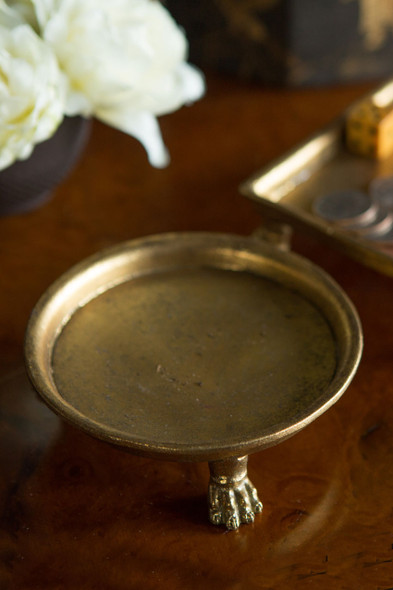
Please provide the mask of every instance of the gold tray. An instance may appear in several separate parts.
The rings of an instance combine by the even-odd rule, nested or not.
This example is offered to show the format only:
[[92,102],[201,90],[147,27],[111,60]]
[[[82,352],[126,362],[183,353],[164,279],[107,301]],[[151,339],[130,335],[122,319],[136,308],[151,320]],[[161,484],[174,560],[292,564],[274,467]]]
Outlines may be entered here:
[[213,233],[164,234],[124,243],[83,261],[56,281],[39,301],[29,320],[25,345],[27,369],[33,384],[48,405],[63,418],[94,436],[137,453],[169,460],[210,461],[211,477],[209,488],[210,521],[236,529],[240,522],[249,522],[263,508],[247,475],[247,455],[284,440],[307,425],[339,399],[353,377],[361,356],[362,338],[358,317],[350,301],[330,277],[306,260],[253,238]]
[[383,159],[371,159],[350,153],[345,144],[345,128],[348,115],[357,103],[368,101],[376,103],[378,97],[383,96],[386,102],[393,102],[393,82],[389,81],[373,92],[347,108],[339,118],[323,129],[247,179],[240,187],[241,193],[257,202],[262,212],[269,221],[286,223],[295,229],[310,233],[362,263],[382,273],[393,276],[393,241],[388,247],[321,218],[312,212],[312,203],[320,195],[343,190],[367,190],[370,183],[375,177],[393,175],[393,155]]

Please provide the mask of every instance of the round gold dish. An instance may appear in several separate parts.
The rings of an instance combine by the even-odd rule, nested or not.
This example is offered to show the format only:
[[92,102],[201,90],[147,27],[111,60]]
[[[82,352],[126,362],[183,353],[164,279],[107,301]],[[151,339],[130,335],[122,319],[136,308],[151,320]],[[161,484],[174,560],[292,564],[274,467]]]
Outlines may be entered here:
[[214,233],[178,233],[150,237],[123,243],[84,261],[62,276],[41,298],[31,316],[26,333],[26,363],[32,383],[49,406],[68,421],[100,439],[149,456],[173,460],[210,461],[211,474],[209,489],[210,521],[232,528],[249,521],[263,508],[247,475],[247,455],[284,440],[311,422],[342,395],[354,375],[361,356],[362,338],[358,317],[350,301],[329,276],[304,259],[254,239]]

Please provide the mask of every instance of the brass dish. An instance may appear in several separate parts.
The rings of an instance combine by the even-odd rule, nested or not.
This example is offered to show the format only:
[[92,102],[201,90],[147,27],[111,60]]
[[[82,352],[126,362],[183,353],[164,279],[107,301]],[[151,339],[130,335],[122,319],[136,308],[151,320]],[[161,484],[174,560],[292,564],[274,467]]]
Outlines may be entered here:
[[[392,175],[393,165],[393,154],[383,159],[374,159],[352,154],[347,147],[345,139],[345,132],[347,117],[355,105],[351,105],[337,120],[253,175],[241,185],[240,192],[256,202],[264,215],[271,221],[286,223],[295,229],[312,234],[360,262],[382,273],[393,276],[393,231],[389,243],[379,240],[369,240],[362,232],[351,231],[317,216],[313,210],[314,200],[323,194],[345,190],[358,190],[367,192],[374,178]],[[389,81],[359,102],[368,101],[377,104],[381,96],[386,103],[393,102],[393,82]]]
[[290,437],[320,415],[339,399],[354,375],[361,356],[362,338],[358,317],[350,301],[329,276],[306,260],[253,238],[213,233],[163,234],[124,243],[85,260],[58,279],[39,301],[29,320],[25,345],[27,369],[33,384],[48,405],[63,418],[92,435],[136,453],[169,460],[210,462],[209,511],[211,522],[236,529],[241,522],[250,522],[263,507],[247,475],[247,455]]

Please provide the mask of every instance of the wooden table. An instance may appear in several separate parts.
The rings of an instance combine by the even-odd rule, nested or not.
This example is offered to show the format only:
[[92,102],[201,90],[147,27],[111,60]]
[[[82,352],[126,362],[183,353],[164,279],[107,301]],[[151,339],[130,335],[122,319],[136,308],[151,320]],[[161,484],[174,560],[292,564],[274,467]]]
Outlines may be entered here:
[[295,236],[294,249],[325,268],[349,294],[359,311],[365,333],[365,349],[359,372],[343,398],[330,410],[290,441],[250,457],[249,472],[266,507],[255,523],[229,533],[208,523],[206,505],[207,465],[162,462],[133,456],[93,439],[61,421],[35,396],[23,369],[23,338],[28,315],[39,296],[53,280],[78,260],[114,242],[158,232],[189,230],[225,231],[247,235],[260,225],[260,218],[252,203],[239,194],[238,185],[255,171],[338,115],[347,105],[372,87],[365,85],[324,89],[278,90],[208,75],[206,99],[161,119],[162,132],[172,155],[172,164],[164,170],[151,169],[141,146],[133,139],[99,123],[93,125],[90,143],[77,167],[55,192],[50,202],[32,213],[0,219],[0,588],[6,590],[93,590],[174,589],[289,590],[310,588],[344,590],[386,590],[393,587],[393,344],[392,281],[302,236]]

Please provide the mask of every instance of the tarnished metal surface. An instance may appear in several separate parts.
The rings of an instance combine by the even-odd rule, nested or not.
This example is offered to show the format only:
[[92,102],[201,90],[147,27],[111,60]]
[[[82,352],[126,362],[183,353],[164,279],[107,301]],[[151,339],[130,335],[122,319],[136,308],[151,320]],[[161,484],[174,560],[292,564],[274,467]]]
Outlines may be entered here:
[[359,323],[352,305],[332,279],[304,259],[254,239],[220,234],[193,233],[163,235],[125,243],[84,262],[59,279],[39,302],[30,320],[26,338],[27,367],[34,385],[49,405],[62,416],[91,434],[139,453],[175,460],[201,460],[216,461],[245,455],[276,443],[290,436],[314,419],[338,399],[351,380],[360,358],[362,341]]

